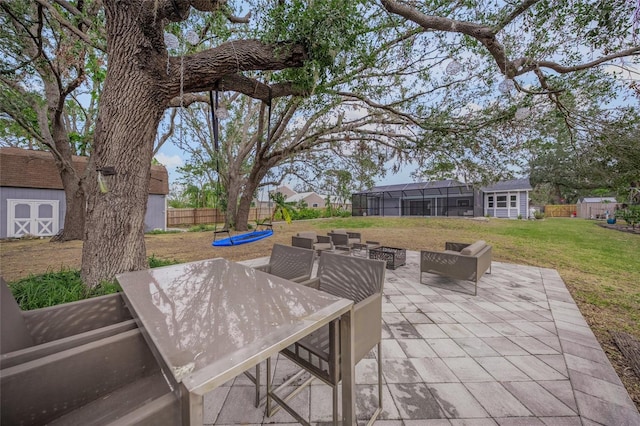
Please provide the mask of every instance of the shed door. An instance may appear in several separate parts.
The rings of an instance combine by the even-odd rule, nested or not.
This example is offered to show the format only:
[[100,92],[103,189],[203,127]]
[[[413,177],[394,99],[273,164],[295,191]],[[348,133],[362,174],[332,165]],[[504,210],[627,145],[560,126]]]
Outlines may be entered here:
[[8,199],[8,237],[19,237],[27,234],[37,236],[53,236],[59,231],[58,208],[59,200],[24,200]]

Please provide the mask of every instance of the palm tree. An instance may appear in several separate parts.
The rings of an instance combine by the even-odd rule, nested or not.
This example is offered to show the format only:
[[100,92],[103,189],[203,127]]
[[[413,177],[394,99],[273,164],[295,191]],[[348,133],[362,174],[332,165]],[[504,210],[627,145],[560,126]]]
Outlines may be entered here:
[[269,196],[274,203],[275,207],[271,218],[272,222],[278,215],[288,223],[291,223],[292,219],[291,213],[295,211],[294,207],[289,204],[285,203],[285,197],[281,192],[277,192],[269,195]]

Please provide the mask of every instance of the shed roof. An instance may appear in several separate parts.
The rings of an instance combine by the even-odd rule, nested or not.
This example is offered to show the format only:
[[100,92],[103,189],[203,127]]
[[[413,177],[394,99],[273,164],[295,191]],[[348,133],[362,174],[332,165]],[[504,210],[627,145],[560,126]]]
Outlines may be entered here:
[[505,181],[499,181],[492,185],[486,186],[480,189],[484,192],[519,191],[529,191],[533,189],[531,185],[528,177],[522,178]]
[[584,197],[579,200],[580,203],[617,203],[617,201],[615,197]]
[[[12,187],[46,189],[63,189],[62,180],[51,153],[47,151],[40,151],[17,148],[0,148],[0,187]],[[165,166],[152,165],[149,189],[149,194],[160,194],[165,195],[169,193],[168,174]],[[80,173],[84,173],[88,162],[88,157],[73,156],[72,160],[76,168]]]

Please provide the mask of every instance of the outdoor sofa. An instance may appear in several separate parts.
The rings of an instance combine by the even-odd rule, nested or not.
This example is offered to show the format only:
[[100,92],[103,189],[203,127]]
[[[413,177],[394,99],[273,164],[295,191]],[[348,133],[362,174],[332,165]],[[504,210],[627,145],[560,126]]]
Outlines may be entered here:
[[315,232],[311,231],[306,231],[302,232],[298,232],[295,236],[292,236],[292,246],[310,249],[314,250],[318,253],[325,250],[334,250],[334,244],[329,236],[325,236],[319,235]]
[[348,231],[344,229],[333,229],[328,234],[331,238],[334,245],[338,245],[350,247],[361,242],[361,233]]
[[433,273],[456,279],[473,281],[475,283],[474,290],[474,295],[477,295],[477,285],[478,281],[488,269],[491,274],[492,251],[492,247],[482,240],[478,240],[472,244],[449,242],[445,242],[445,251],[441,252],[437,251],[421,251],[420,263],[420,281],[422,284],[422,273]]
[[0,278],[1,324],[0,393],[2,409],[0,423],[10,425],[39,425],[43,424],[62,425],[117,425],[126,424],[149,425],[178,425],[182,423],[181,400],[177,390],[173,392],[119,293],[30,311],[21,311],[5,281]]

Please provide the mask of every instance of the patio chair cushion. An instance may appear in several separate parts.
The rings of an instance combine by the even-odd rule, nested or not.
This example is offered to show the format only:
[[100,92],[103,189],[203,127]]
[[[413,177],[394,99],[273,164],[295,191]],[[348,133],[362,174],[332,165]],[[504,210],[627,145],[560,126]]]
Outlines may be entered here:
[[470,256],[474,256],[486,246],[486,242],[482,240],[479,240],[464,248],[460,251],[460,254]]
[[318,243],[314,244],[314,249],[317,250],[331,250],[333,247],[334,246],[330,243]]

